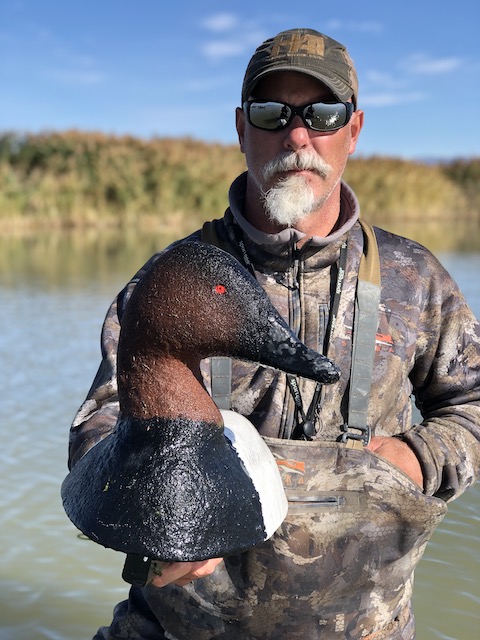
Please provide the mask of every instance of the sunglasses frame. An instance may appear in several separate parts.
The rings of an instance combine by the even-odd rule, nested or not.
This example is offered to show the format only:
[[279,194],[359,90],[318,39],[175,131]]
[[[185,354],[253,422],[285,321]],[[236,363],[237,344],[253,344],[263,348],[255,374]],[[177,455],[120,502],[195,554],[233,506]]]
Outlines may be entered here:
[[[318,132],[324,133],[335,132],[347,125],[351,118],[355,110],[355,106],[352,102],[330,101],[320,101],[306,104],[299,106],[295,106],[288,103],[274,100],[256,100],[254,99],[243,102],[243,110],[247,117],[248,122],[254,127],[264,131],[268,131],[275,132],[287,128],[291,123],[293,119],[296,115],[300,116],[301,120],[308,129]],[[346,120],[342,125],[326,129],[319,129],[312,126],[306,119],[305,112],[307,108],[318,104],[323,105],[343,105],[346,109]],[[277,104],[289,108],[291,112],[289,117],[285,124],[281,124],[274,128],[266,128],[252,122],[250,115],[250,109],[253,104],[267,104],[269,103]]]

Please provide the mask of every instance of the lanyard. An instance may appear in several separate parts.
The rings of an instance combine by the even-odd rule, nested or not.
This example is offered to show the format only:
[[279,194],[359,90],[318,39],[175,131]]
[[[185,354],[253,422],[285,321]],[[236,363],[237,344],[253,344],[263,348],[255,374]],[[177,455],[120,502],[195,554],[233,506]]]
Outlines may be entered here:
[[[297,426],[297,430],[300,430],[300,436],[302,439],[311,440],[317,431],[315,427],[321,402],[323,385],[317,382],[315,389],[310,405],[305,414],[303,402],[297,378],[291,374],[287,374],[287,380],[289,387],[297,412],[301,419]],[[330,317],[330,324],[328,333],[327,350],[331,342],[337,319],[341,295],[345,274],[347,259],[348,246],[346,240],[341,244],[336,284]]]

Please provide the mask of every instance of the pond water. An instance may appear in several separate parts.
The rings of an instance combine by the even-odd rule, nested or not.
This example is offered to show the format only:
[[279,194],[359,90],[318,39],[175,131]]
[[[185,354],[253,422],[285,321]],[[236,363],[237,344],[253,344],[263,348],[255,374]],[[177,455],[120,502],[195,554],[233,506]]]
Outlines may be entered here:
[[[56,236],[36,240],[0,239],[0,280],[1,312],[0,352],[1,361],[0,462],[0,640],[86,640],[100,625],[109,623],[113,606],[127,595],[127,586],[120,577],[124,557],[81,538],[64,513],[60,498],[60,485],[65,476],[69,423],[91,384],[99,359],[99,333],[106,307],[125,281],[152,253],[170,240],[166,238],[115,237],[105,234],[100,237]],[[450,506],[449,513],[433,537],[416,574],[415,609],[419,639],[468,640],[479,638],[480,587],[479,484]],[[475,313],[480,317],[480,254],[441,254],[441,259],[460,284]]]

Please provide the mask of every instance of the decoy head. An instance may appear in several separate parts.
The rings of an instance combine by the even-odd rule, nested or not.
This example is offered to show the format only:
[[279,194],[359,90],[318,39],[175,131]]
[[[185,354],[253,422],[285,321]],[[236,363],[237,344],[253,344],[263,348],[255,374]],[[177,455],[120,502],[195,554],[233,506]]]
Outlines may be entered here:
[[226,355],[256,362],[325,383],[338,381],[339,371],[327,358],[308,348],[298,339],[270,302],[261,286],[233,256],[214,246],[198,242],[187,242],[175,246],[161,255],[133,291],[122,322],[118,357],[120,398],[131,380],[124,373],[138,368],[145,359],[154,360],[170,357],[190,363],[212,355]]

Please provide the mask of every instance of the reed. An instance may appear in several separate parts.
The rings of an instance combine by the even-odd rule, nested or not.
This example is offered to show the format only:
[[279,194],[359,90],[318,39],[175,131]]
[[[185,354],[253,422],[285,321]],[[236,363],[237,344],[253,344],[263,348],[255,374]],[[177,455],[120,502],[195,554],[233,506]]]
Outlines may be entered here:
[[[207,218],[220,217],[228,203],[227,196],[231,181],[245,169],[244,159],[237,146],[207,143],[190,139],[144,139],[76,131],[20,135],[13,132],[0,135],[0,218],[3,235],[17,229],[108,227],[122,228],[151,227],[187,232],[196,228]],[[345,177],[357,193],[362,206],[362,215],[375,225],[401,221],[438,222],[465,219],[478,223],[480,216],[480,158],[447,163],[429,164],[382,157],[359,158],[349,160]]]

